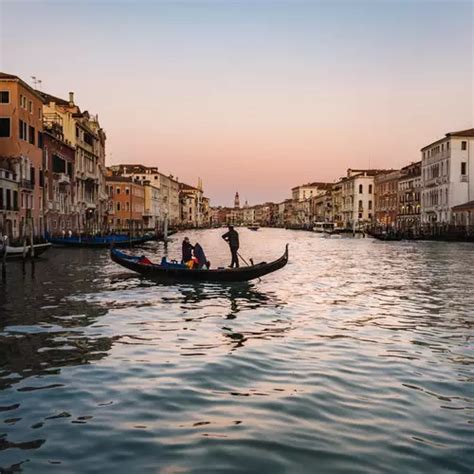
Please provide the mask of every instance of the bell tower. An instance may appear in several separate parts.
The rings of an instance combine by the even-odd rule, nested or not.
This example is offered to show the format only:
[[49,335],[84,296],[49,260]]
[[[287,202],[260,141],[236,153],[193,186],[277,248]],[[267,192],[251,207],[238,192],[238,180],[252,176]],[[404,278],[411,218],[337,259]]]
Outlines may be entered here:
[[240,193],[236,192],[234,202],[234,208],[240,208],[240,201],[239,194]]

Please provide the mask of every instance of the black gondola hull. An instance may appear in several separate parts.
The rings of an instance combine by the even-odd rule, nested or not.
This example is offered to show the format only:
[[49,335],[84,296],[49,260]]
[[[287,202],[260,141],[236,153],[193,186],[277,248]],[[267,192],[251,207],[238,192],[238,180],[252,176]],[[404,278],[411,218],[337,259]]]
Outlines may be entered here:
[[160,265],[154,264],[146,264],[140,263],[136,257],[126,256],[122,252],[112,249],[110,254],[113,261],[118,264],[124,267],[160,282],[172,283],[185,281],[186,282],[241,282],[256,279],[283,268],[288,262],[288,244],[282,257],[270,263],[261,263],[251,266],[234,269],[193,270],[178,268],[174,269],[166,268]]

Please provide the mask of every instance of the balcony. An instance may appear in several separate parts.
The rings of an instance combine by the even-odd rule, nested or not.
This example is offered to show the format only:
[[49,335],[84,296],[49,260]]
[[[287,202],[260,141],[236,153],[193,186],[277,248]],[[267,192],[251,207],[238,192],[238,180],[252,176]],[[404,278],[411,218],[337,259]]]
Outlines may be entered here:
[[34,184],[29,180],[21,179],[19,185],[20,183],[20,188],[24,189],[25,190],[33,190],[34,188]]
[[59,173],[58,172],[57,177],[58,184],[70,184],[70,178],[67,174],[63,173]]

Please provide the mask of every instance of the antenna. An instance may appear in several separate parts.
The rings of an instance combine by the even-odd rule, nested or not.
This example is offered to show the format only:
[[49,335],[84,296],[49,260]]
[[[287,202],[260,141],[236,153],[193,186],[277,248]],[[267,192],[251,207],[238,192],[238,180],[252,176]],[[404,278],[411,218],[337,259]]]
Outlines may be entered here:
[[32,82],[33,80],[34,89],[36,90],[40,89],[38,87],[38,85],[42,83],[42,81],[35,76],[31,76]]

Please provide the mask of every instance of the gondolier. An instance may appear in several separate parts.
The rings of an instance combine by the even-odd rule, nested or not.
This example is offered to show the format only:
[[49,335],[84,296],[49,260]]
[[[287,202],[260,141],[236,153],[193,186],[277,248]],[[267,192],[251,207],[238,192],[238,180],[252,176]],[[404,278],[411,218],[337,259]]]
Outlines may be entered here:
[[228,232],[221,236],[229,245],[232,257],[230,268],[239,268],[238,250],[239,248],[239,235],[232,225],[228,225]]

